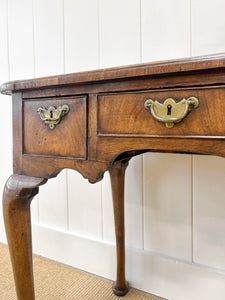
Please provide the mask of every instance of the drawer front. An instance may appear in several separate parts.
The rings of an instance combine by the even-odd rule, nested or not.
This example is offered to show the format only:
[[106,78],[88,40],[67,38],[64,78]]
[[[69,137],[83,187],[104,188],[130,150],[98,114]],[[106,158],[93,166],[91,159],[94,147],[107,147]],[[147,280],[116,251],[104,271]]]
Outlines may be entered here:
[[[86,159],[86,97],[78,97],[68,98],[43,99],[41,100],[35,99],[23,101],[23,153],[33,155],[54,156],[69,157],[73,157],[82,159]],[[47,109],[53,105],[56,109],[64,105],[68,105],[69,109],[68,113],[62,113],[61,121],[56,125],[45,124],[45,121],[41,119],[41,115],[37,112],[39,108],[48,110]]]
[[[128,93],[111,94],[103,95],[99,95],[98,100],[98,135],[107,136],[118,136],[122,135],[131,136],[137,135],[148,136],[164,136],[168,137],[181,136],[225,136],[225,87],[212,87],[210,88],[200,88],[159,91]],[[164,123],[159,121],[154,118],[151,112],[144,107],[144,103],[146,99],[158,100],[162,104],[166,99],[171,98],[178,102],[184,98],[188,99],[190,97],[196,97],[199,101],[199,106],[191,110],[189,114],[178,123],[174,124],[174,128],[167,128]]]

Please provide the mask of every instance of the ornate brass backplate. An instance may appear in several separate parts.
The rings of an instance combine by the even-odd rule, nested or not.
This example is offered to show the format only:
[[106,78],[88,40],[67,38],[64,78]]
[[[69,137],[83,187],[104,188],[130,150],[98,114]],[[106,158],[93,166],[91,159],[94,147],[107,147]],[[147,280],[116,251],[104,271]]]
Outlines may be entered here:
[[66,104],[56,108],[53,106],[51,106],[47,109],[43,107],[38,108],[37,112],[39,113],[41,120],[43,120],[45,124],[49,126],[50,129],[54,129],[56,125],[60,123],[62,117],[66,115],[69,111],[69,106]]
[[161,122],[165,123],[165,124],[167,128],[171,128],[175,125],[173,124],[179,122],[190,112],[192,108],[197,108],[199,105],[199,100],[195,97],[191,97],[187,98],[183,98],[180,102],[176,102],[174,99],[170,98],[166,99],[164,103],[160,103],[156,100],[148,99],[144,102],[144,107],[148,110],[150,110],[154,118]]

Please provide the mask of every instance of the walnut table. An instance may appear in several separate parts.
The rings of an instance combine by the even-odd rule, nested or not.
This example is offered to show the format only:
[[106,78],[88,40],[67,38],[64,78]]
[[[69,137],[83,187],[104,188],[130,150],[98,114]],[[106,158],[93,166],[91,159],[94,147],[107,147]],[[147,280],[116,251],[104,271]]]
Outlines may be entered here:
[[46,183],[48,179],[57,176],[62,169],[69,168],[79,172],[92,183],[99,181],[107,170],[110,174],[113,197],[117,251],[117,279],[113,286],[113,290],[116,295],[122,296],[129,290],[125,278],[124,207],[124,174],[129,161],[133,156],[150,151],[205,154],[225,157],[225,54],[201,57],[189,59],[137,65],[21,81],[10,82],[1,86],[1,93],[13,96],[13,174],[6,183],[3,198],[3,206],[5,225],[13,268],[18,300],[35,300],[32,264],[30,205],[31,200],[38,192],[38,187]]

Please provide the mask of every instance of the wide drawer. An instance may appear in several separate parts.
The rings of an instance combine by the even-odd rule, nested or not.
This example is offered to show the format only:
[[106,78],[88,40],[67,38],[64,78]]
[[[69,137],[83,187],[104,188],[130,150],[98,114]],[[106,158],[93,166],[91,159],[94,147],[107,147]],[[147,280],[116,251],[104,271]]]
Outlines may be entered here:
[[[122,135],[131,136],[140,135],[145,136],[164,136],[168,137],[179,136],[225,136],[225,89],[222,85],[221,87],[211,87],[165,90],[147,91],[127,93],[119,93],[99,95],[98,98],[98,136],[118,136]],[[158,100],[162,104],[166,99],[171,98],[178,102],[183,98],[187,99],[190,97],[196,97],[199,101],[199,106],[191,111],[186,117],[172,128],[167,128],[164,123],[160,122],[153,117],[150,111],[143,106],[146,99]]]
[[[23,100],[23,154],[50,156],[73,157],[82,159],[86,159],[86,97],[70,97],[41,99]],[[51,127],[42,120],[38,112],[39,108],[48,110],[51,107],[58,108],[66,104],[69,108],[68,113],[62,115],[61,121],[51,129]]]

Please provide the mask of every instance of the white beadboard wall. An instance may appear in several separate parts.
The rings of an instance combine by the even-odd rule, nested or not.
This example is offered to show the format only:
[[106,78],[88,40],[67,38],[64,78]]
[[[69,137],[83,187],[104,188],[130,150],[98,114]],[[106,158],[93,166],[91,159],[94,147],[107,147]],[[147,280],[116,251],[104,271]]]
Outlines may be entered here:
[[[144,62],[214,53],[225,52],[225,0],[49,0],[0,0],[0,83],[10,80],[29,78]],[[126,212],[127,277],[133,287],[173,300],[225,300],[225,159],[217,157],[150,153],[134,158],[131,162],[126,174],[125,202]],[[111,193],[108,173],[102,182],[92,185],[83,179],[81,175],[71,170],[65,170],[40,189],[40,194],[32,201],[33,239],[34,252],[44,256],[110,279],[115,279],[115,243]],[[12,172],[11,98],[0,95],[1,107],[5,109],[0,119],[0,137],[1,141],[0,158],[0,186],[1,194],[6,180]],[[6,242],[1,212],[0,221],[0,242]]]

